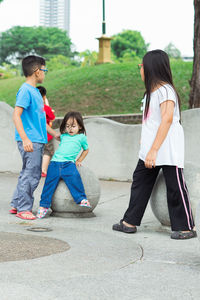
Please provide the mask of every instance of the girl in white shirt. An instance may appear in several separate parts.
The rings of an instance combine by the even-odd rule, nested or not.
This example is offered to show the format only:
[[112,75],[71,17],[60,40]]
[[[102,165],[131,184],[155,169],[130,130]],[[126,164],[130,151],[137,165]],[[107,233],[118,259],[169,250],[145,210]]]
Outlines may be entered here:
[[162,50],[154,50],[146,53],[143,59],[143,63],[139,65],[140,69],[141,78],[144,82],[146,88],[143,101],[143,120],[141,138],[141,144],[139,154],[139,160],[133,175],[133,181],[131,189],[131,194],[129,206],[122,220],[117,224],[112,225],[114,230],[130,233],[135,233],[140,224],[158,174],[161,168],[165,179],[167,190],[167,199],[172,230],[171,239],[188,239],[196,236],[196,232],[194,229],[194,223],[186,185],[183,175],[184,161],[184,136],[183,129],[180,123],[180,98],[174,86],[170,66],[168,55]]

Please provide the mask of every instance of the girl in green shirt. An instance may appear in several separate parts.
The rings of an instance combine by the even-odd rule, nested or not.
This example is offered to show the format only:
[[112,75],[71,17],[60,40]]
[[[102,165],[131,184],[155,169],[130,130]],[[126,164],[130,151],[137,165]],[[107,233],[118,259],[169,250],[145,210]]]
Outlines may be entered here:
[[[79,205],[84,207],[91,208],[90,204],[86,197],[84,187],[79,173],[76,167],[81,165],[81,163],[89,152],[87,138],[85,134],[86,132],[81,114],[78,112],[68,112],[65,116],[61,124],[60,129],[61,134],[60,139],[61,141],[57,150],[52,158],[48,168],[47,175],[41,196],[40,206],[38,210],[37,217],[42,219],[46,215],[51,205],[53,195],[57,187],[60,180],[63,179],[67,186],[75,202]],[[81,150],[83,150],[80,156],[78,157]]]

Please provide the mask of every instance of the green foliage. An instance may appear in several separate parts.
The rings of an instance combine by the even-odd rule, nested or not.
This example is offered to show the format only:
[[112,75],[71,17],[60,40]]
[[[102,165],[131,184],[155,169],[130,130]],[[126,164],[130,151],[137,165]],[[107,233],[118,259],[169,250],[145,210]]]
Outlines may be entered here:
[[83,52],[79,53],[80,61],[81,61],[81,65],[82,67],[89,66],[94,66],[96,62],[98,57],[98,53],[95,51],[86,50]]
[[[144,92],[144,84],[141,80],[139,71],[137,67],[137,63],[129,63],[107,64],[81,68],[69,67],[60,70],[56,70],[48,73],[46,77],[43,85],[47,88],[48,96],[51,105],[55,110],[57,116],[63,116],[68,110],[79,110],[83,115],[104,114],[133,113],[141,113],[140,107]],[[189,82],[192,72],[192,62],[184,62],[181,60],[173,60],[171,64],[174,82],[176,88],[180,96],[182,104],[182,109],[187,109],[190,89]],[[13,106],[15,105],[16,93],[20,86],[24,81],[23,76],[4,80],[0,80],[0,99]]]
[[12,78],[18,76],[20,76],[20,70],[9,64],[3,63],[1,67],[0,65],[0,72],[2,75],[0,78],[0,80],[5,79]]
[[58,55],[53,57],[47,62],[47,65],[49,71],[54,71],[66,68],[72,65],[72,62],[70,58],[62,55]]
[[170,58],[174,58],[177,59],[181,58],[181,53],[179,49],[177,49],[173,43],[169,43],[165,48],[164,51],[167,53]]
[[135,51],[131,51],[129,48],[128,50],[124,51],[123,56],[120,58],[119,59],[120,62],[125,63],[131,62],[137,64],[141,63],[141,58],[137,56]]
[[124,56],[127,52],[129,53],[134,52],[134,55],[139,57],[142,58],[147,51],[149,44],[146,44],[140,32],[136,31],[128,30],[124,30],[123,32],[113,36],[113,40],[111,42],[111,46],[112,50],[118,59]]
[[6,31],[1,33],[0,40],[0,61],[9,63],[14,61],[18,61],[27,55],[32,54],[36,54],[44,57],[50,59],[51,57],[59,54],[65,56],[70,56],[72,55],[70,47],[71,47],[71,41],[67,35],[65,31],[57,28],[47,27],[24,27],[16,26]]

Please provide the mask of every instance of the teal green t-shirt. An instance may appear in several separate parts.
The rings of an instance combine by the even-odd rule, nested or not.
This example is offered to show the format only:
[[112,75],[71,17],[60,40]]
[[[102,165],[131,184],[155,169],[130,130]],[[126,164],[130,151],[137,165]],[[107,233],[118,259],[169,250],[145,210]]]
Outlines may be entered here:
[[62,162],[67,161],[71,161],[75,162],[78,155],[82,149],[85,150],[89,149],[88,148],[88,146],[87,137],[83,134],[77,134],[72,136],[67,133],[65,133],[60,136],[61,141],[58,148],[54,154],[51,160],[52,161]]

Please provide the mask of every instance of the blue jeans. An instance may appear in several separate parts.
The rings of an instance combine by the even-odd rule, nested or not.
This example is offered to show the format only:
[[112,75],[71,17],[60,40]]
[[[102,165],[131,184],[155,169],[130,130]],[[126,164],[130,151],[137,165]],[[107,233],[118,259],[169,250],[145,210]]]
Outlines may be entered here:
[[76,167],[76,164],[70,161],[62,162],[51,161],[48,168],[47,175],[43,189],[40,202],[40,206],[43,207],[49,208],[51,205],[53,195],[57,187],[60,180],[63,179],[69,190],[75,202],[78,204],[84,199],[86,199],[86,197],[84,187],[79,173]]
[[21,154],[23,166],[19,176],[17,186],[13,195],[12,201],[11,202],[11,206],[17,209],[18,212],[25,211],[31,211],[33,205],[34,199],[33,194],[39,183],[41,176],[41,172],[42,156],[43,152],[44,144],[40,143],[33,143],[33,152],[25,152],[23,147],[23,143],[20,141],[17,142],[20,154]]

